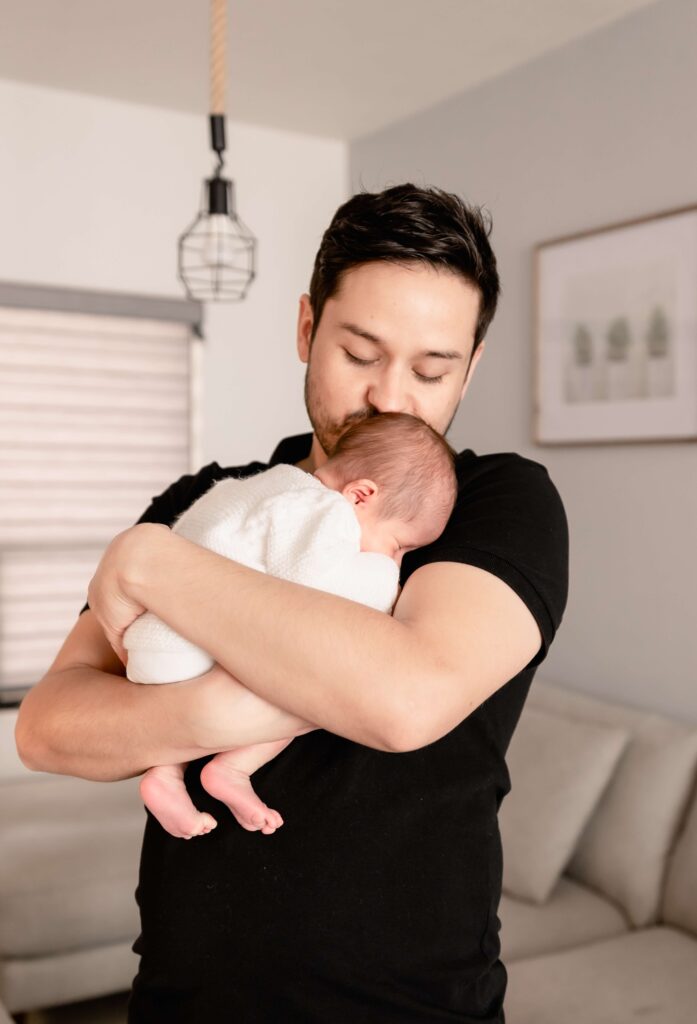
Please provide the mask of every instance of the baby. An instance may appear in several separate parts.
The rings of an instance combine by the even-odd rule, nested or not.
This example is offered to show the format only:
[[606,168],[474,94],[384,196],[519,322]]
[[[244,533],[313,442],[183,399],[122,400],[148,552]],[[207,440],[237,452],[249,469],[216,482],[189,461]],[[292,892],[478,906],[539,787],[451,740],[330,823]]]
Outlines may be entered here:
[[[351,427],[342,435],[328,459],[313,475],[293,465],[280,464],[244,479],[228,478],[216,483],[174,522],[173,531],[207,548],[256,569],[391,612],[399,592],[399,567],[402,551],[431,543],[441,535],[458,496],[453,451],[444,439],[420,419],[403,413],[386,413]],[[283,824],[280,814],[266,806],[251,787],[250,775],[291,743],[292,736],[278,741],[237,748],[216,754],[202,769],[201,782],[205,790],[226,805],[244,829],[270,834]],[[191,678],[211,669],[215,661],[203,650],[179,635],[151,612],[144,613],[125,631],[128,679],[139,683],[166,683]],[[184,783],[184,764],[154,766],[144,773],[139,790],[146,805],[168,832],[183,839],[207,833],[217,825],[212,815],[196,810]]]

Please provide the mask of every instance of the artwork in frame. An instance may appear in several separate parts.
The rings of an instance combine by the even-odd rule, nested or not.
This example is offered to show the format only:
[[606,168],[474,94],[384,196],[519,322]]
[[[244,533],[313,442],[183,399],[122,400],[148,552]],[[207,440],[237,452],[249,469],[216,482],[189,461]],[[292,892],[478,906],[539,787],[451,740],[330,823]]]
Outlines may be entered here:
[[540,244],[535,248],[535,402],[533,436],[537,444],[557,444],[689,440],[697,439],[697,206],[671,211]]

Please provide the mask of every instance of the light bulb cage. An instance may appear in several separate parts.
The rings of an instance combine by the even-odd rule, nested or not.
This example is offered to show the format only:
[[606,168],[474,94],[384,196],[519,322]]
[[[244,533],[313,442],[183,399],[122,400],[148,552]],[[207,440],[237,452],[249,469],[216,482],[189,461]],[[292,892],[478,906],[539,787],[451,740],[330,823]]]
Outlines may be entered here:
[[225,125],[223,115],[210,115],[211,145],[218,158],[218,164],[212,177],[203,182],[199,214],[178,239],[178,277],[183,284],[189,298],[204,301],[239,301],[243,299],[256,275],[256,238],[236,213],[234,183],[221,175],[225,145]]

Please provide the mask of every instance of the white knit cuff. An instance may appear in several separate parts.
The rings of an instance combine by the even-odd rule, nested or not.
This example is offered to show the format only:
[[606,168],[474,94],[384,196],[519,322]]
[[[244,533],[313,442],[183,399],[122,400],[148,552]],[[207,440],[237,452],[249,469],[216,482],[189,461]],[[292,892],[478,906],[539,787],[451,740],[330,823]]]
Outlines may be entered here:
[[210,670],[214,664],[214,660],[203,650],[184,651],[163,651],[133,650],[128,653],[126,676],[133,682],[156,684],[176,682],[196,677]]

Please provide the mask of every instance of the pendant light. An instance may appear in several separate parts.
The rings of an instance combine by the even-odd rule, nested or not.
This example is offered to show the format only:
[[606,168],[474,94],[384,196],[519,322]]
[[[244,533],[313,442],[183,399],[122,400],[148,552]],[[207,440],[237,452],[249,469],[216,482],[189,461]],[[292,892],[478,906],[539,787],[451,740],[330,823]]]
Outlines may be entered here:
[[226,0],[211,0],[211,112],[209,118],[211,146],[217,157],[217,165],[212,176],[203,182],[200,211],[190,227],[180,236],[178,244],[178,274],[190,299],[215,301],[238,301],[244,299],[255,274],[256,239],[236,213],[234,183],[221,175],[224,163],[225,138],[226,22]]

